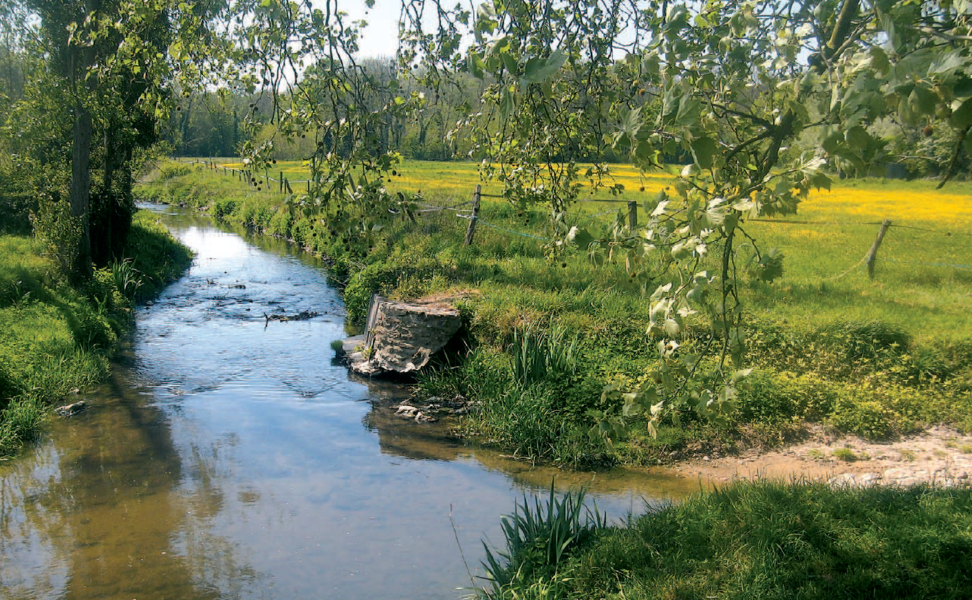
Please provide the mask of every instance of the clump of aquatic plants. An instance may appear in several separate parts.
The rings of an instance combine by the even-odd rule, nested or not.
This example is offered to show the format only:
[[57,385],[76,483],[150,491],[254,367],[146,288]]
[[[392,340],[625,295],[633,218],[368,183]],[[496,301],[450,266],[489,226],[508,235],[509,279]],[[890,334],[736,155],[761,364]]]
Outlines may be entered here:
[[495,552],[484,542],[486,556],[483,563],[490,587],[483,592],[486,598],[502,598],[511,587],[520,582],[549,576],[579,548],[583,547],[599,530],[607,526],[606,517],[599,512],[595,504],[592,509],[584,505],[586,492],[584,488],[569,491],[558,499],[552,482],[546,501],[542,501],[538,495],[531,503],[525,494],[522,503],[516,502],[513,514],[504,516],[501,522],[506,548]]

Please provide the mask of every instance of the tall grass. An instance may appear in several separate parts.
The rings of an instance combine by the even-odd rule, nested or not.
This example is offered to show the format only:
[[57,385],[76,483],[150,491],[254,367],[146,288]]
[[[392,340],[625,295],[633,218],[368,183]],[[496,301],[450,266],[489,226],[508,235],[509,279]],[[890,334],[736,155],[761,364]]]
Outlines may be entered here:
[[514,331],[511,347],[513,376],[516,383],[525,388],[552,378],[574,375],[577,369],[577,354],[579,337],[575,334],[570,340],[565,329],[555,326],[545,332],[532,324],[520,330]]
[[599,513],[596,506],[588,507],[584,504],[586,492],[584,488],[566,493],[558,499],[552,482],[545,504],[537,495],[532,505],[524,493],[522,503],[516,502],[513,514],[502,517],[501,526],[505,542],[505,549],[495,551],[484,541],[485,557],[483,563],[490,589],[484,590],[486,598],[500,598],[516,584],[542,577],[556,572],[557,567],[592,538],[600,530],[607,526],[606,516]]

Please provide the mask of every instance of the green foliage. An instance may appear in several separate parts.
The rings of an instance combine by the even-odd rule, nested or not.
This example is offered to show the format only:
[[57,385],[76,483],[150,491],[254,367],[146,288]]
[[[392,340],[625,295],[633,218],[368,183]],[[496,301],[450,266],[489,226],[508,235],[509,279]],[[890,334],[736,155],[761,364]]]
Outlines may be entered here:
[[516,584],[555,573],[558,566],[592,539],[599,530],[607,526],[606,517],[601,515],[595,506],[592,510],[584,506],[586,489],[571,491],[557,499],[552,481],[546,504],[542,503],[539,497],[535,498],[532,506],[524,494],[523,503],[516,502],[514,513],[503,517],[501,523],[506,547],[496,553],[484,542],[486,557],[483,564],[492,588],[485,595],[490,598],[500,598]]
[[[891,409],[876,401],[857,398],[853,392],[847,396],[839,397],[829,420],[831,424],[839,429],[857,434],[870,439],[885,439],[895,432],[895,414]],[[865,390],[853,390],[859,393]]]
[[216,201],[212,206],[210,212],[215,219],[219,220],[223,220],[234,214],[240,209],[242,202],[238,200],[226,198]]
[[833,451],[833,456],[839,460],[846,462],[854,462],[862,460],[868,460],[868,456],[866,453],[859,455],[849,448],[838,448]]
[[48,254],[53,260],[62,275],[67,276],[72,273],[79,250],[79,245],[82,233],[81,219],[72,215],[70,207],[66,200],[58,200],[49,197],[40,202],[38,212],[31,216],[35,235],[44,243]]
[[839,392],[833,384],[813,373],[797,374],[786,372],[778,372],[771,369],[763,369],[754,375],[740,392],[739,401],[739,419],[743,422],[748,422],[772,425],[808,421],[819,421],[832,413]]
[[859,360],[877,360],[889,355],[897,356],[910,346],[910,340],[908,334],[886,323],[878,321],[860,322],[853,321],[849,322],[837,322],[830,324],[819,333],[831,345],[843,348],[846,358],[852,361]]

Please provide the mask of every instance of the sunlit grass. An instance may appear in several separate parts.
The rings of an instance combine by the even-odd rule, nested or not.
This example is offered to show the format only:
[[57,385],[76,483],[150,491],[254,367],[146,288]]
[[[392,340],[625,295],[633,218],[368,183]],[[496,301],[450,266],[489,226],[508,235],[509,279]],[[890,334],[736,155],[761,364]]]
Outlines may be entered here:
[[705,598],[961,598],[972,585],[972,577],[966,566],[970,544],[968,532],[972,526],[972,493],[967,489],[935,489],[920,486],[906,489],[873,487],[835,489],[823,483],[738,482],[674,505],[659,508],[619,526],[599,530],[566,564],[547,568],[536,558],[522,570],[531,574],[491,595],[496,598],[615,598],[638,599]]

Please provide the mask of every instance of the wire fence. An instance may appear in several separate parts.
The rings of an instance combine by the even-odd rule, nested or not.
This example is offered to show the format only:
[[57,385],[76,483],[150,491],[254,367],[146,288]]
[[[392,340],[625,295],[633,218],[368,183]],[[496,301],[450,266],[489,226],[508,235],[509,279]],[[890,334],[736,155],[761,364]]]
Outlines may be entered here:
[[[948,246],[955,248],[957,244],[961,250],[969,250],[964,256],[972,256],[972,241],[968,247],[956,240],[972,239],[972,233],[935,229],[886,220],[882,221],[818,221],[810,220],[753,218],[744,222],[768,225],[818,227],[864,227],[881,226],[880,233],[869,251],[845,270],[824,279],[829,280],[840,279],[862,268],[867,268],[869,275],[873,277],[875,263],[889,263],[910,267],[924,267],[972,270],[972,261],[953,260],[949,257],[940,257],[930,260],[905,260],[880,255],[882,241],[888,231],[892,231],[884,245],[886,254],[889,246],[896,255],[907,247],[928,249],[929,245],[928,235],[951,238]],[[421,215],[428,215],[472,207],[471,210],[457,212],[454,216],[469,221],[467,240],[471,240],[476,225],[481,225],[503,234],[544,242],[551,242],[549,238],[531,233],[520,231],[486,220],[481,213],[480,198],[508,200],[507,195],[485,193],[478,187],[471,200],[442,205],[420,202],[413,203],[420,208],[411,212]],[[272,193],[270,182],[277,183],[281,191],[292,191],[291,184],[311,184],[311,180],[289,180],[282,170],[278,178],[273,177],[267,172],[255,175],[249,171],[225,166],[210,160],[189,160],[182,164],[200,164],[215,170],[220,170],[246,181],[249,194]],[[578,199],[580,203],[609,204],[625,204],[628,208],[628,226],[633,230],[637,227],[638,205],[634,200],[613,199]],[[620,219],[625,216],[623,209],[611,209],[590,214],[582,213],[576,216],[576,223],[593,223],[609,215],[616,215]],[[266,181],[267,190],[254,190],[253,181]],[[903,237],[906,232],[913,232],[924,239]]]

